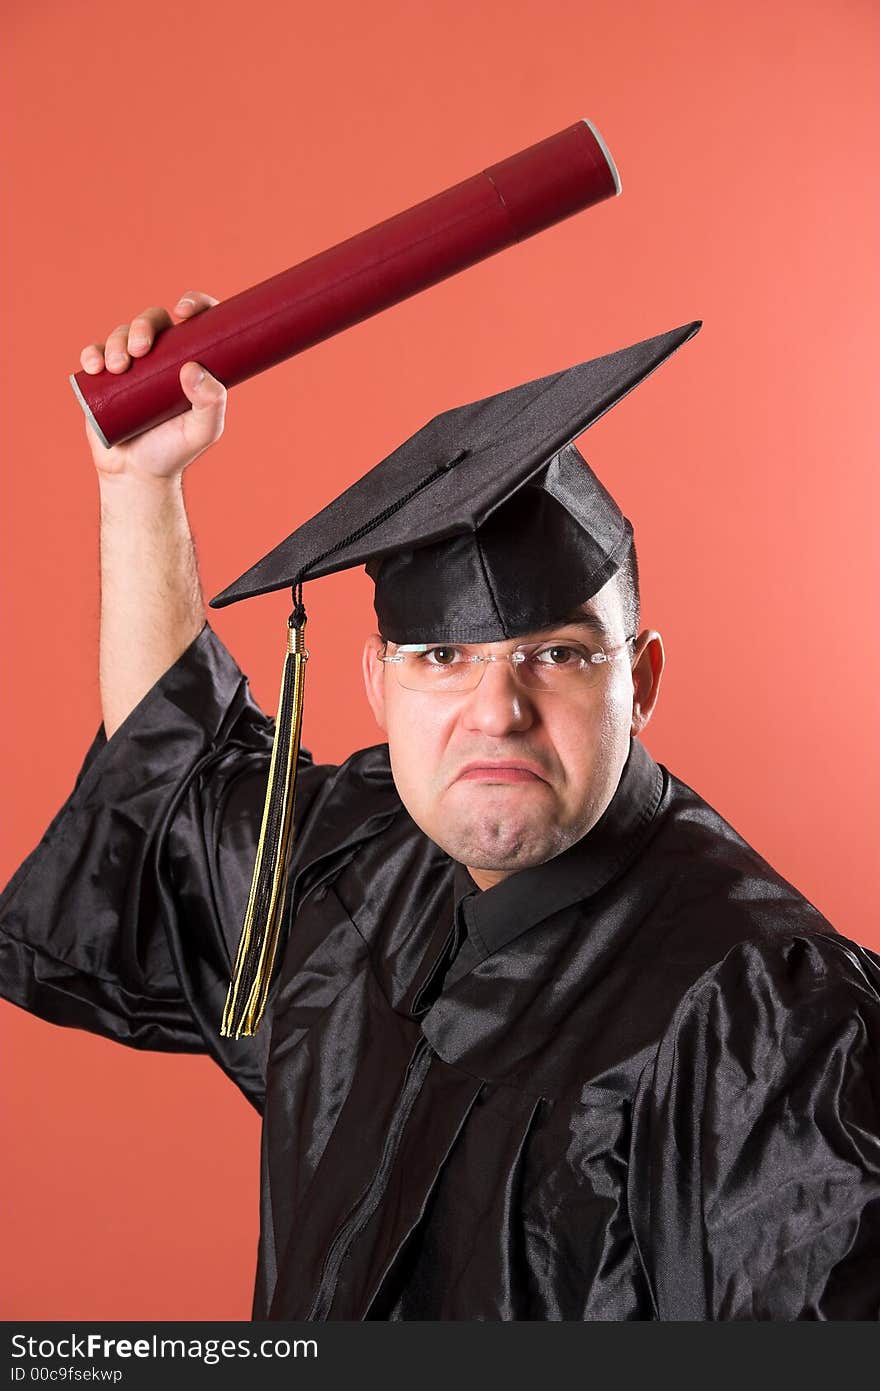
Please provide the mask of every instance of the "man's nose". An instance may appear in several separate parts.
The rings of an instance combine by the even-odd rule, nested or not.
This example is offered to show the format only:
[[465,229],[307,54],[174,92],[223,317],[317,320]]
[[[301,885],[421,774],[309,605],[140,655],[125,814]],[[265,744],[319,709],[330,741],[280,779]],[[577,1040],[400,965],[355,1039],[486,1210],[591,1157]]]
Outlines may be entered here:
[[535,712],[527,691],[516,680],[512,665],[508,660],[485,662],[482,668],[482,677],[476,688],[468,694],[462,716],[465,726],[488,735],[498,737],[528,729],[534,722]]

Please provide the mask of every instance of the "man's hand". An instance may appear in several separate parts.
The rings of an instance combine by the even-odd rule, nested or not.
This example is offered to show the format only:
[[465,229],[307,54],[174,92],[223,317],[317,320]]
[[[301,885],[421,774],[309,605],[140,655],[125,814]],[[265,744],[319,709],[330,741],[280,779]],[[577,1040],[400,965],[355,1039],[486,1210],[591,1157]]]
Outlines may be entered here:
[[[180,386],[193,408],[145,432],[141,435],[108,449],[101,442],[87,421],[86,432],[94,463],[101,477],[113,477],[121,474],[159,479],[179,476],[192,461],[219,438],[223,431],[227,392],[224,386],[195,362],[187,362],[180,369]],[[128,370],[132,359],[148,356],[158,333],[219,303],[206,293],[188,291],[170,311],[157,307],[148,308],[127,324],[120,325],[109,334],[105,343],[91,343],[83,349],[80,358],[83,370],[94,375],[103,369],[120,374]]]
[[[111,737],[151,687],[197,637],[206,618],[192,538],[184,504],[182,481],[185,468],[223,434],[226,388],[193,361],[181,367],[180,384],[193,409],[109,449],[103,445],[88,422],[85,431],[98,475],[101,499],[101,588],[100,687],[105,730]],[[188,292],[171,311],[153,307],[115,329],[103,344],[93,343],[82,350],[81,361],[86,372],[125,372],[134,358],[148,356],[158,332],[212,307],[218,301],[204,293]]]

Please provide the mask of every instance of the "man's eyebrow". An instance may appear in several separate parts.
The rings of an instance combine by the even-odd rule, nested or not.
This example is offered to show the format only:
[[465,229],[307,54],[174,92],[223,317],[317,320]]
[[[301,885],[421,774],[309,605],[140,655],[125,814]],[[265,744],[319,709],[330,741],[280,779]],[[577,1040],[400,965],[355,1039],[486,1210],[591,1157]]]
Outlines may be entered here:
[[550,632],[560,627],[573,626],[585,626],[601,637],[607,639],[611,636],[610,631],[599,615],[591,611],[575,610],[559,622],[540,631]]
[[585,625],[602,634],[607,635],[609,631],[606,625],[599,615],[592,612],[578,612],[570,617],[569,622],[578,625]]

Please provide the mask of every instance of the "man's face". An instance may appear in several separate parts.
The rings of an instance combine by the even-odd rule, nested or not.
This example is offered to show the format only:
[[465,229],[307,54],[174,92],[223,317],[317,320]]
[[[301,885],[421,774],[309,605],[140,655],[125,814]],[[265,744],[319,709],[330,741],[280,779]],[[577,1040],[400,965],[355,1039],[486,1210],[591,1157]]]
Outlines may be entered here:
[[420,828],[453,858],[471,869],[483,888],[520,869],[546,861],[577,841],[594,826],[612,798],[628,754],[630,735],[645,726],[655,702],[663,658],[660,635],[645,632],[631,647],[622,647],[628,635],[617,583],[613,579],[578,612],[582,618],[505,642],[474,645],[479,652],[504,654],[525,643],[569,640],[610,651],[622,646],[612,661],[596,666],[589,681],[573,681],[574,690],[538,690],[519,684],[509,661],[486,663],[479,686],[464,692],[415,691],[401,686],[392,666],[381,663],[382,641],[376,634],[365,645],[364,670],[368,697],[379,726],[387,733],[392,771],[401,800]]

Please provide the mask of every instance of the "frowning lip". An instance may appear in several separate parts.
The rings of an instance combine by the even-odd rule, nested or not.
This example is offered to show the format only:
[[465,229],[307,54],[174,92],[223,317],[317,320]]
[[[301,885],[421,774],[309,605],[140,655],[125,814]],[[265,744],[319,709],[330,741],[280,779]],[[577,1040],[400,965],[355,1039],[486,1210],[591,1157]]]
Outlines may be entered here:
[[465,780],[482,780],[490,782],[526,782],[534,780],[549,782],[546,774],[536,765],[521,760],[505,760],[501,761],[484,760],[468,763],[460,769],[454,781]]

